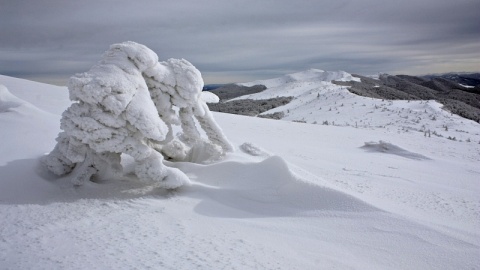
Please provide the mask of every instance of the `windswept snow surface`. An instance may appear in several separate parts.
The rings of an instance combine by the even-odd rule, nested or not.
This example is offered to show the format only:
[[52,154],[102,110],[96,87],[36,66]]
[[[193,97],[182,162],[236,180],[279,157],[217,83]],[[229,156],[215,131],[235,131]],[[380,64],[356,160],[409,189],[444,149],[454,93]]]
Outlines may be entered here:
[[[59,93],[57,88],[1,76],[0,91],[0,247],[0,269],[306,269],[476,269],[480,264],[480,168],[480,145],[476,142],[460,142],[434,136],[428,138],[413,132],[398,132],[394,122],[390,128],[314,125],[214,113],[214,118],[238,149],[221,162],[210,164],[168,163],[186,173],[193,183],[171,192],[156,188],[154,184],[141,182],[133,174],[132,160],[124,158],[125,176],[74,187],[67,177],[54,177],[38,165],[38,158],[53,148],[59,128],[60,111],[70,106],[65,87]],[[57,108],[48,107],[49,100],[61,100]],[[437,117],[438,125],[446,124],[444,118]],[[473,132],[480,132],[479,127],[472,125]]]

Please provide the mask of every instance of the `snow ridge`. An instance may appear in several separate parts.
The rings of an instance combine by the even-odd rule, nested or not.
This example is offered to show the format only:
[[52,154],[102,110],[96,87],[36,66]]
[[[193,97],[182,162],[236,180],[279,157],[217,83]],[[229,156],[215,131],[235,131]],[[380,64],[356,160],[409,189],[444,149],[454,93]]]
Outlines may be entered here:
[[265,80],[259,80],[251,82],[244,83],[240,83],[240,85],[249,86],[260,85],[264,85],[268,88],[272,88],[281,86],[287,84],[291,84],[296,82],[311,81],[324,81],[329,82],[333,80],[346,81],[355,80],[359,80],[350,74],[344,71],[326,71],[318,69],[310,69],[305,71],[285,75],[281,77]]
[[24,104],[24,102],[15,96],[11,94],[5,86],[0,84],[0,113],[5,112],[11,111],[11,109],[16,108]]

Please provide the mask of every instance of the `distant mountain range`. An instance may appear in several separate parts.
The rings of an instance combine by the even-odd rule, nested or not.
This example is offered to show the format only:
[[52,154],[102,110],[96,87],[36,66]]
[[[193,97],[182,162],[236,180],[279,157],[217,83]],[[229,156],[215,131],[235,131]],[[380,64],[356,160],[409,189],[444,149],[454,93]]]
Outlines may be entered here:
[[203,91],[210,91],[216,89],[225,85],[226,84],[206,84],[205,86],[204,84]]
[[475,87],[480,85],[480,73],[446,73],[444,74],[434,74],[421,76],[422,78],[430,80],[432,79],[439,78],[450,80],[465,86],[471,86]]
[[[378,80],[359,75],[353,76],[360,78],[361,82],[354,81],[344,82],[334,82],[337,84],[350,86],[349,90],[353,93],[361,96],[393,100],[435,100],[443,104],[446,109],[465,118],[480,122],[480,85],[473,87],[466,87],[456,82],[449,79],[445,79],[443,76],[426,78],[406,75],[389,75],[385,74],[379,76]],[[461,80],[459,76],[454,78]]]
[[[440,78],[446,79],[468,87],[474,87],[480,85],[480,73],[445,73],[443,74],[432,74],[420,76],[417,77],[424,79],[429,80]],[[210,91],[215,90],[222,87],[226,87],[220,90],[226,92],[232,92],[236,86],[240,86],[237,84],[232,83],[228,84],[206,84],[203,89],[205,91]]]

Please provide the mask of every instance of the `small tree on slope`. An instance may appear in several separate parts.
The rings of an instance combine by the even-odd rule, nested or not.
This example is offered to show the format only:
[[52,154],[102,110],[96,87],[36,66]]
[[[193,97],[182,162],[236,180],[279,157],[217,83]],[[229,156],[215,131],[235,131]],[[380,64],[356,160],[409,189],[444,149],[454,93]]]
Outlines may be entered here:
[[[131,41],[112,45],[104,55],[102,60],[88,71],[71,77],[68,84],[70,99],[75,102],[62,114],[61,125],[62,132],[57,136],[57,144],[52,152],[41,158],[42,163],[52,172],[58,175],[72,174],[71,181],[76,185],[80,185],[94,176],[101,177],[108,173],[120,174],[122,170],[120,161],[122,153],[130,155],[136,161],[135,172],[139,179],[152,182],[158,182],[163,188],[175,188],[189,182],[188,177],[180,170],[163,165],[163,155],[171,159],[200,162],[217,160],[233,148],[216,123],[201,96],[203,82],[200,72],[186,60],[171,59],[166,62],[158,63],[158,56],[145,46]],[[174,137],[172,125],[180,125],[183,131],[178,137]],[[195,117],[209,138],[202,138],[195,123]]]

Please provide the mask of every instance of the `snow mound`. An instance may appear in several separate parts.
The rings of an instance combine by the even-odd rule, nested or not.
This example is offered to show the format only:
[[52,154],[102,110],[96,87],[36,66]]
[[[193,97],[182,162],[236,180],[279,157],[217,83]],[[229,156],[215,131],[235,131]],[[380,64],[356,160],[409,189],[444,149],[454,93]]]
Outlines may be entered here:
[[202,91],[200,96],[201,100],[207,103],[217,103],[221,100],[220,99],[218,96],[211,92],[207,91]]
[[30,113],[44,115],[49,113],[42,110],[28,102],[22,99],[11,93],[8,88],[0,83],[0,113],[12,113],[14,112],[19,115],[27,115]]
[[[53,138],[58,128],[58,116],[45,111],[18,97],[14,86],[10,89],[0,84],[0,128],[1,132],[0,155],[0,167],[11,160],[20,159],[24,157],[26,152],[32,155],[37,155],[42,152],[37,151],[44,146],[50,147],[53,140],[47,140],[39,139],[41,135],[51,135]],[[0,180],[5,176],[0,173]]]
[[70,102],[64,102],[68,100],[68,91],[66,87],[50,85],[6,76],[0,74],[0,84],[5,86],[9,92],[22,101],[28,103],[37,108],[45,112],[56,114],[61,114],[68,106]]
[[374,207],[346,194],[304,180],[291,171],[285,160],[278,156],[272,156],[260,162],[243,162],[231,161],[205,166],[185,163],[179,164],[179,168],[186,173],[193,181],[193,185],[186,188],[186,193],[202,197],[203,201],[196,207],[196,211],[207,216],[238,217],[273,216],[288,216],[306,214],[318,211],[331,211],[354,212],[376,211]]
[[377,152],[391,154],[400,156],[411,159],[420,160],[430,160],[430,158],[426,157],[426,156],[403,149],[402,148],[390,143],[386,142],[380,140],[379,142],[365,142],[365,145],[361,147],[367,151],[372,152]]
[[22,101],[8,91],[8,90],[5,86],[0,84],[0,113],[5,112],[10,112],[12,108],[16,108],[22,105],[23,103]]

